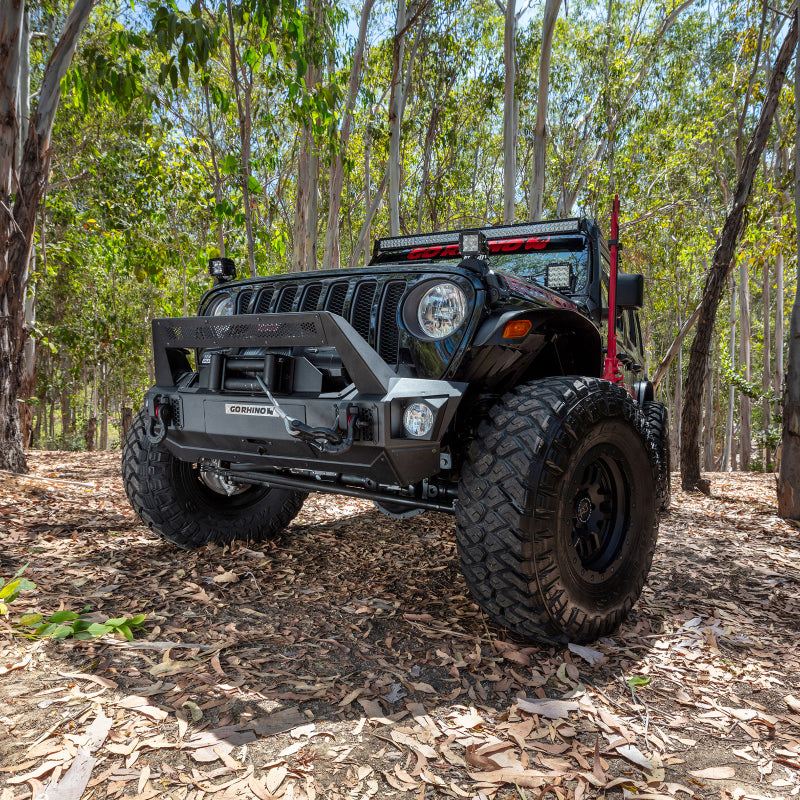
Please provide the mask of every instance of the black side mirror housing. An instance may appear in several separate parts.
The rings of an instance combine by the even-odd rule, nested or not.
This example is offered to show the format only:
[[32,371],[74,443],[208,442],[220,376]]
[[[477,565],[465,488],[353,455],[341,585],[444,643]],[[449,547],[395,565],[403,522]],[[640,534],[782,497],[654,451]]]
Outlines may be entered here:
[[619,274],[617,278],[616,301],[618,309],[633,309],[638,310],[642,308],[644,304],[644,279],[642,274]]

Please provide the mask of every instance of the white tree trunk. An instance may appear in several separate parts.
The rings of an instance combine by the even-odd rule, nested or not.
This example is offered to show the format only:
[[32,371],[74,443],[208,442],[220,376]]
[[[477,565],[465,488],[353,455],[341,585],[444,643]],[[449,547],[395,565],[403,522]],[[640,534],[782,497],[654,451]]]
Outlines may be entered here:
[[763,339],[762,386],[763,399],[762,404],[762,427],[765,439],[762,455],[763,468],[766,472],[770,459],[770,451],[766,441],[771,422],[771,405],[769,399],[769,395],[771,387],[771,342],[770,319],[771,314],[770,299],[770,282],[771,272],[769,260],[764,258],[763,267],[762,293]]
[[404,107],[404,79],[403,66],[405,51],[406,21],[406,0],[398,0],[397,6],[393,47],[393,66],[389,113],[390,137],[388,175],[388,201],[390,233],[394,237],[400,234],[399,206],[400,202],[400,153],[402,114]]
[[252,213],[249,182],[251,173],[250,163],[251,143],[250,135],[251,123],[251,85],[244,86],[240,73],[231,0],[227,0],[226,5],[228,21],[229,49],[229,69],[233,84],[238,114],[239,132],[241,151],[241,164],[240,175],[242,186],[246,235],[247,240],[249,273],[251,277],[256,277],[255,251],[252,221]]
[[364,222],[351,257],[350,267],[357,266],[359,255],[363,248],[365,255],[365,264],[367,259],[368,237],[372,220],[379,207],[388,183],[388,175],[389,171],[387,167],[380,184],[370,205],[367,210]]
[[545,181],[547,134],[547,112],[549,88],[549,78],[553,36],[560,6],[560,0],[546,0],[544,11],[541,52],[540,56],[537,101],[536,121],[534,135],[533,166],[529,198],[529,221],[538,221],[542,218]]
[[[733,438],[735,391],[733,383],[729,382],[725,435],[722,470],[728,472],[732,470],[732,454]],[[735,369],[736,343],[736,284],[735,277],[731,273],[730,280],[731,291],[730,298],[729,341],[728,347],[731,369]]]
[[348,84],[348,92],[338,139],[338,148],[332,159],[329,193],[329,208],[323,254],[322,269],[339,268],[338,218],[341,205],[341,200],[344,172],[343,168],[342,153],[346,152],[351,132],[353,111],[358,91],[361,85],[363,56],[365,47],[369,19],[375,0],[366,0],[362,8],[360,20],[358,37]]
[[503,169],[503,223],[513,223],[515,218],[516,166],[516,148],[517,132],[515,122],[516,43],[516,29],[515,0],[507,0],[505,10],[504,49],[504,63],[505,75],[503,131],[504,154]]
[[[20,154],[17,149],[18,141],[18,103],[22,33],[24,10],[24,0],[1,0],[0,5],[0,42],[7,48],[5,53],[0,53],[0,76],[2,80],[0,95],[0,195],[6,204],[12,192],[12,177],[14,168],[19,165]],[[0,309],[0,315],[6,314],[6,309]]]
[[[744,370],[744,378],[749,383],[751,379],[751,361],[750,338],[751,334],[750,315],[749,259],[743,256],[740,260],[740,273],[739,278],[740,290],[739,294],[740,304],[740,362]],[[742,393],[740,401],[740,444],[739,451],[741,455],[740,466],[741,470],[749,470],[751,455],[751,409],[752,405],[751,398]]]
[[[784,374],[784,306],[785,299],[784,284],[784,262],[783,253],[780,249],[776,255],[775,265],[776,279],[776,306],[775,329],[775,357],[774,388],[776,393],[781,396],[783,390]],[[780,239],[781,224],[779,219],[776,224],[776,237]]]

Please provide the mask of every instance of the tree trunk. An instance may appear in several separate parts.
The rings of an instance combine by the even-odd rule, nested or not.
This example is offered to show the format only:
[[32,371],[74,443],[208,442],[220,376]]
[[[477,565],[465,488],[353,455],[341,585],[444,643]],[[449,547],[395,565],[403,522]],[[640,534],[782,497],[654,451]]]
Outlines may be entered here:
[[245,224],[248,252],[249,273],[252,278],[257,276],[255,260],[255,249],[252,222],[252,211],[250,199],[250,182],[251,170],[250,165],[251,143],[250,136],[252,116],[251,111],[251,85],[243,86],[240,75],[231,0],[227,0],[226,4],[228,21],[229,47],[229,54],[230,58],[229,67],[237,106],[241,152],[241,167],[240,174],[242,185]]
[[101,418],[100,438],[99,443],[99,449],[104,450],[108,449],[108,423],[109,413],[108,380],[108,370],[104,364],[102,371]]
[[[216,207],[218,210],[222,201],[221,190],[222,181],[220,175],[216,152],[216,139],[211,112],[208,86],[205,83],[203,87],[205,108],[209,134],[209,147],[214,177],[214,195]],[[219,249],[219,255],[225,258],[226,252],[224,234],[223,216],[217,216],[217,245]]]
[[399,206],[400,202],[400,158],[401,126],[404,103],[403,92],[404,87],[403,66],[405,47],[405,38],[407,30],[406,17],[406,0],[397,0],[397,5],[393,51],[392,81],[389,108],[390,137],[388,175],[388,202],[390,235],[395,236],[400,234]]
[[[364,202],[365,212],[371,208],[371,156],[372,138],[368,129],[365,135],[364,164]],[[363,265],[365,266],[369,263],[370,257],[370,252],[371,216],[368,220],[365,213],[365,220],[363,229],[364,237],[359,236],[358,242],[351,255],[351,267],[356,266],[358,262],[359,252],[363,250]]]
[[[678,348],[675,376],[675,384],[673,398],[673,408],[671,432],[672,439],[671,446],[671,452],[675,454],[679,459],[681,448],[681,420],[680,411],[682,407],[683,397],[682,393],[683,385],[683,362],[681,349]],[[672,463],[672,469],[678,468],[679,464]]]
[[700,313],[701,307],[699,304],[694,311],[686,321],[680,326],[679,331],[657,369],[652,380],[654,387],[658,387],[667,373],[671,364],[675,357],[681,353],[681,346],[684,339],[696,322]]
[[[744,371],[744,379],[749,384],[751,380],[751,355],[750,342],[751,334],[750,311],[749,260],[745,256],[739,260],[740,271],[739,280],[740,290],[739,294],[740,304],[740,361]],[[750,469],[752,431],[751,418],[752,402],[750,397],[742,392],[740,400],[740,468],[745,471]]]
[[[684,490],[708,489],[708,485],[701,482],[699,454],[699,434],[703,379],[717,310],[724,285],[731,268],[737,243],[744,226],[744,213],[749,200],[754,176],[771,127],[780,92],[797,40],[797,15],[796,13],[776,59],[761,109],[760,116],[743,160],[734,194],[717,241],[713,261],[706,279],[697,330],[690,352],[682,416],[681,477]],[[797,378],[798,405],[796,410],[797,468],[800,476],[800,374]],[[796,303],[798,327],[800,331],[800,309]],[[797,501],[800,505],[800,491],[795,491]]]
[[375,0],[366,0],[362,8],[360,20],[358,37],[348,84],[348,93],[336,150],[332,158],[329,193],[329,208],[323,254],[322,270],[338,268],[340,264],[339,243],[339,217],[344,173],[342,155],[347,149],[351,131],[353,111],[362,77],[362,65],[369,19]]
[[704,459],[704,467],[706,471],[713,471],[714,467],[715,447],[714,412],[713,396],[714,390],[714,374],[712,370],[713,354],[709,353],[706,372],[706,390],[704,420],[704,439],[703,443]]
[[[725,442],[723,456],[722,470],[728,472],[732,470],[733,438],[735,391],[735,386],[730,380],[728,391],[728,404],[726,417]],[[736,332],[736,280],[731,274],[730,285],[730,311],[729,344],[728,348],[731,370],[735,370]]]
[[[783,410],[782,452],[777,491],[779,514],[785,518],[800,520],[800,270],[798,268],[796,292],[791,315],[787,376]],[[796,252],[800,252],[800,126],[795,127],[795,213],[797,244]],[[800,119],[800,93],[797,89],[800,85],[800,45],[795,62],[795,120]],[[800,7],[796,7],[793,23],[796,30],[800,16]]]
[[362,248],[365,253],[365,263],[366,263],[368,243],[367,240],[372,220],[379,207],[388,183],[389,171],[388,166],[380,183],[370,206],[366,212],[365,218],[351,258],[351,267],[356,267]]
[[515,215],[516,171],[516,150],[517,132],[515,124],[516,41],[516,31],[515,0],[506,0],[504,38],[504,67],[505,73],[503,131],[503,223],[514,223]]
[[[776,256],[775,266],[776,276],[776,298],[775,337],[775,356],[774,389],[777,396],[781,397],[783,392],[784,372],[784,304],[785,300],[784,285],[784,263],[783,252],[779,250]],[[775,233],[780,234],[780,226]]]
[[560,6],[560,0],[545,0],[538,84],[536,120],[534,134],[533,165],[529,201],[529,221],[539,221],[542,217],[546,162],[547,128],[547,111],[549,88],[549,75],[554,31]]
[[95,447],[97,427],[97,418],[93,413],[88,420],[85,435],[85,443],[87,451],[94,451]]
[[307,126],[303,126],[300,135],[300,144],[298,156],[298,177],[296,197],[293,242],[293,271],[305,271],[307,267],[309,252],[308,232],[310,181],[312,134]]
[[22,353],[26,336],[24,325],[24,304],[25,276],[31,253],[37,213],[49,172],[50,142],[54,119],[60,98],[61,82],[72,60],[81,31],[91,11],[93,0],[76,0],[66,22],[60,38],[45,67],[37,110],[31,121],[22,157],[12,207],[10,173],[14,161],[13,136],[9,145],[9,129],[16,125],[16,82],[12,80],[19,67],[18,53],[22,15],[22,0],[0,2],[0,74],[5,75],[5,91],[12,90],[13,94],[0,93],[0,200],[6,208],[0,207],[0,468],[26,472],[27,467],[20,437],[17,397],[21,376]]
[[769,260],[765,258],[763,264],[762,299],[763,333],[762,391],[763,395],[762,406],[762,426],[764,438],[764,443],[762,456],[763,460],[763,471],[768,471],[771,455],[767,440],[769,432],[771,419],[771,406],[769,397],[771,388],[771,349],[770,312],[770,288],[771,266]]

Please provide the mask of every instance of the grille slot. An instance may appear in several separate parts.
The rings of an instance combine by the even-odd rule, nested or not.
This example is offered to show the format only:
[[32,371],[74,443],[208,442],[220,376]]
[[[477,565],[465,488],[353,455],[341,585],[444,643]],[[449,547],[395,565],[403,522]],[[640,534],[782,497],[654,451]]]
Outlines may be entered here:
[[349,284],[348,282],[342,281],[332,285],[329,291],[325,306],[325,310],[338,315],[342,315]]
[[354,293],[351,305],[351,323],[355,329],[365,340],[369,341],[370,325],[373,305],[377,283],[374,281],[363,281],[358,284]]
[[243,314],[288,313],[292,311],[312,312],[322,310],[344,316],[358,333],[375,349],[387,364],[395,368],[399,362],[399,347],[398,310],[409,284],[408,280],[399,274],[384,277],[357,275],[316,278],[294,282],[279,280],[258,287],[242,289],[237,300],[237,312]]
[[281,291],[277,305],[277,313],[286,313],[291,311],[293,302],[296,295],[298,287],[296,286],[288,286]]
[[312,311],[317,310],[317,306],[319,301],[322,290],[322,283],[314,283],[307,287],[304,292],[299,307],[298,311]]
[[254,293],[252,289],[245,289],[238,293],[237,304],[237,314],[244,314],[248,313],[252,298]]
[[398,308],[406,287],[405,281],[390,281],[385,287],[379,315],[378,330],[378,353],[387,364],[396,365],[399,361],[399,331],[397,321]]
[[255,306],[255,313],[261,314],[269,312],[274,292],[274,288],[270,287],[262,290],[259,294]]

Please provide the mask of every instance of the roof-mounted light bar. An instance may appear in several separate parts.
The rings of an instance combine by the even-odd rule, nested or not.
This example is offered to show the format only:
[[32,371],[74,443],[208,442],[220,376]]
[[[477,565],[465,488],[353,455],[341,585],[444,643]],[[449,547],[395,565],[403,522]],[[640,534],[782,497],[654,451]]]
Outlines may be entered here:
[[[492,241],[530,236],[578,233],[580,229],[580,218],[570,218],[561,220],[546,221],[516,225],[490,226],[469,230],[470,233],[481,232],[487,241]],[[384,238],[377,240],[375,250],[376,255],[381,252],[404,250],[411,248],[432,248],[449,245],[446,251],[426,254],[426,258],[437,257],[457,257],[460,253],[453,252],[452,245],[460,245],[462,230],[436,233]]]
[[565,233],[579,233],[580,218],[571,218],[562,220],[547,221],[500,227],[483,228],[483,233],[490,239],[497,239],[533,235]]
[[403,237],[394,237],[378,239],[378,250],[399,250],[411,247],[420,247],[458,243],[459,237],[458,232],[443,232],[441,233],[415,235]]

